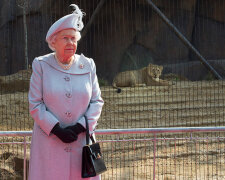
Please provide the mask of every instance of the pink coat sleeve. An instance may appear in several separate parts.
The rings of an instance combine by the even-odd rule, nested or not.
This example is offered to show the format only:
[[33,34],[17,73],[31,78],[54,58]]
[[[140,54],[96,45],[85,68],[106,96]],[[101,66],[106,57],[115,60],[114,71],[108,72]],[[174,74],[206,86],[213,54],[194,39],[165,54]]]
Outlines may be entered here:
[[52,112],[47,111],[46,107],[43,101],[43,99],[42,72],[41,64],[38,59],[34,59],[32,66],[33,71],[30,82],[30,86],[28,98],[29,98],[29,109],[31,116],[34,120],[44,132],[49,136],[52,129],[58,122],[57,118],[51,113]]

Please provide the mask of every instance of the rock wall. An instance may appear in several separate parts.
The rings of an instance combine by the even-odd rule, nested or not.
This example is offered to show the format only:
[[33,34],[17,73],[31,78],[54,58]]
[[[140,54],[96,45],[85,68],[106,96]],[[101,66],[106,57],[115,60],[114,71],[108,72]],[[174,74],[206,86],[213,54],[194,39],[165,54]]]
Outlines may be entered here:
[[[136,1],[126,0],[115,0],[111,1],[107,1],[99,12],[87,34],[82,39],[78,46],[78,53],[82,53],[95,59],[98,76],[111,81],[116,73],[123,70],[141,68],[149,63],[160,64],[169,64],[184,63],[197,60],[197,58],[180,40],[153,10],[145,0]],[[159,0],[153,1],[190,42],[199,50],[206,59],[225,59],[225,40],[224,36],[225,30],[225,17],[224,15],[225,1],[219,0]],[[68,8],[70,3],[76,3],[87,14],[83,20],[86,25],[100,0],[95,0],[91,1],[87,0],[64,1],[58,0],[26,0],[30,3],[27,12],[28,48],[29,63],[32,63],[34,57],[50,52],[45,39],[46,33],[51,24],[56,20],[72,10]],[[25,68],[24,47],[24,37],[23,14],[22,10],[16,3],[23,0],[12,1],[2,0],[0,3],[0,33],[3,34],[0,44],[0,59],[1,63],[0,70],[1,75],[11,74]],[[179,71],[186,71],[181,69]]]

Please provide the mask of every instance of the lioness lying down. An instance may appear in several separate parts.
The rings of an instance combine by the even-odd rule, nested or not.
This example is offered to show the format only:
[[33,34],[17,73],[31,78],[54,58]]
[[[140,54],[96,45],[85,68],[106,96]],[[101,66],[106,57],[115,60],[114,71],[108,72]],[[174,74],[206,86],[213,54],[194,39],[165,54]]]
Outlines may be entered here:
[[162,80],[158,78],[162,75],[161,74],[163,69],[163,66],[156,65],[152,64],[149,64],[148,66],[138,70],[134,70],[122,72],[118,73],[115,77],[112,84],[113,87],[116,88],[120,91],[118,87],[128,87],[147,86],[166,86],[170,85],[170,82],[168,81]]

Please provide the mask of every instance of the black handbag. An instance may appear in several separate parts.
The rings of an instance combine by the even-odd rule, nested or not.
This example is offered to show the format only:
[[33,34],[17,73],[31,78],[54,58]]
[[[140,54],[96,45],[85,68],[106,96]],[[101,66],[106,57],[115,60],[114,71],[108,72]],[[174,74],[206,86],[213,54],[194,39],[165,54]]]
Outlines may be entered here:
[[[107,169],[105,165],[105,163],[102,157],[101,149],[100,148],[100,144],[95,142],[93,137],[89,135],[89,128],[86,116],[85,118],[86,124],[86,144],[83,148],[82,155],[82,178],[86,178],[93,177],[102,173],[106,171]],[[89,137],[92,141],[92,143],[90,146],[89,141]]]

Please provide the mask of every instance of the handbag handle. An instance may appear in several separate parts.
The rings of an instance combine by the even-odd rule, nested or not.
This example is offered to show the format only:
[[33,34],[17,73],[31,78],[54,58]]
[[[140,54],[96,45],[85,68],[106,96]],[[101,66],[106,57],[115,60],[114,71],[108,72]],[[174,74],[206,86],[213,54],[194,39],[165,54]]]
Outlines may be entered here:
[[86,125],[86,145],[89,145],[89,139],[93,140],[92,141],[92,143],[95,143],[95,141],[92,135],[90,137],[89,131],[89,127],[88,120],[86,116],[84,116]]

